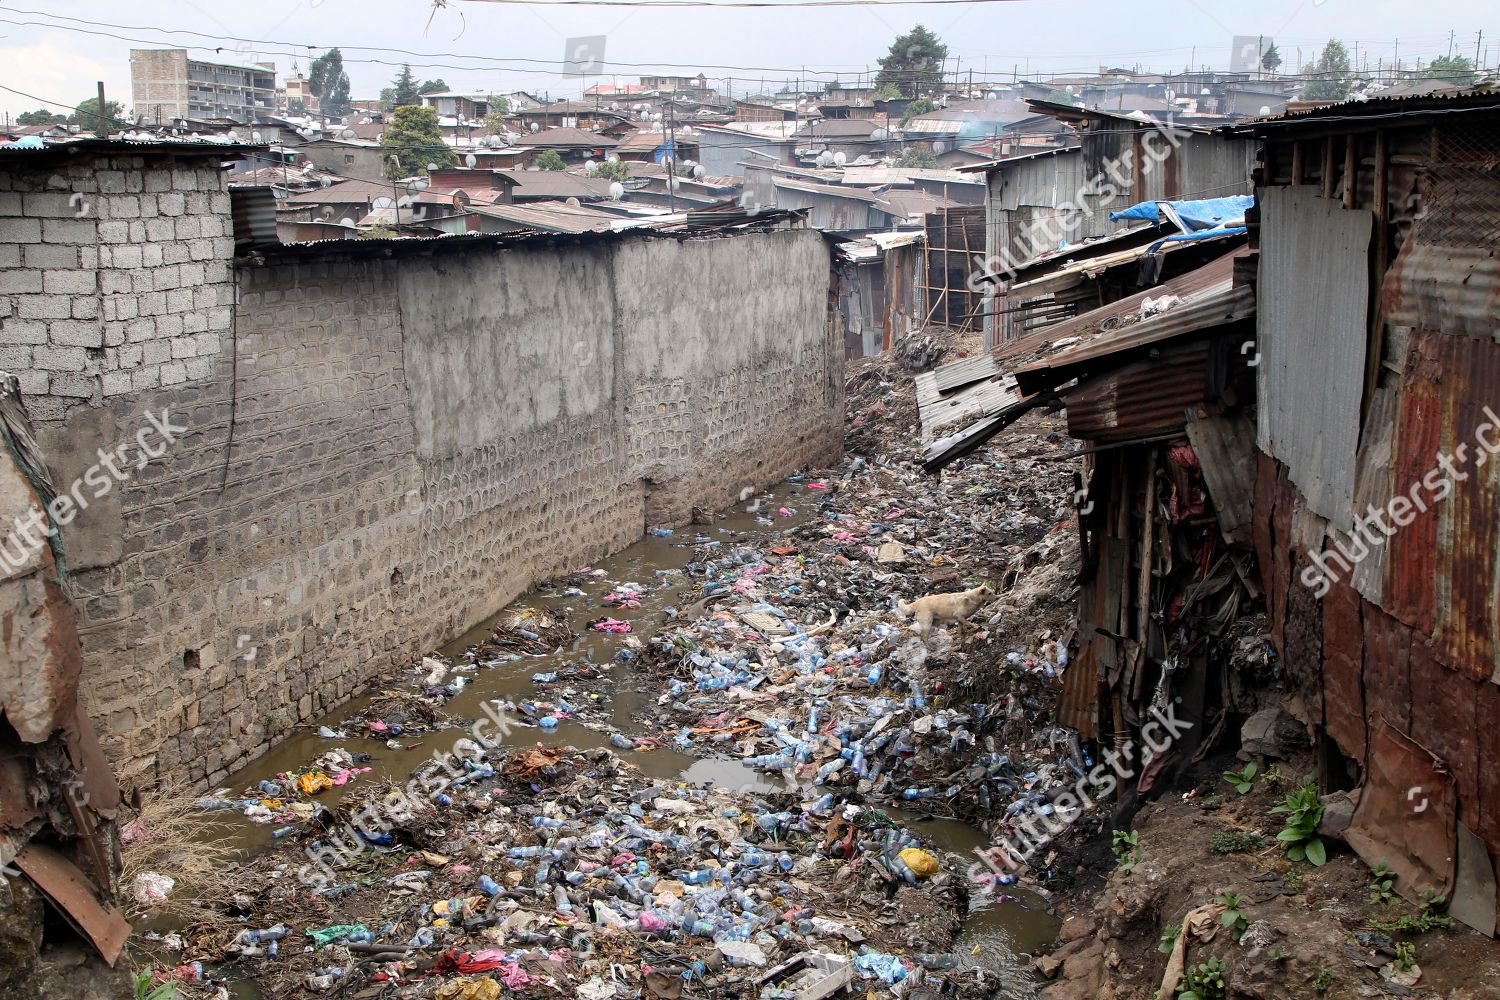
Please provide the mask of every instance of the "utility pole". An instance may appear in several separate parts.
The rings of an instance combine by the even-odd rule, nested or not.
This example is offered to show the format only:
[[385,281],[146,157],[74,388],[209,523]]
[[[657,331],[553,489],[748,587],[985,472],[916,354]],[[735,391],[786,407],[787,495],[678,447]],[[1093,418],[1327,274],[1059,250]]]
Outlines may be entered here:
[[676,160],[677,154],[675,142],[675,103],[668,103],[668,174],[666,184],[669,203],[669,213],[675,213]]
[[1476,47],[1474,61],[1474,67],[1476,71],[1481,67],[1480,59],[1483,30],[1481,29],[1478,33],[1476,41]]
[[1451,61],[1453,54],[1453,50],[1455,35],[1455,30],[1450,28],[1450,44],[1448,52],[1448,57]]
[[97,109],[99,122],[96,130],[102,138],[108,139],[110,135],[110,121],[107,112],[104,82],[97,81]]

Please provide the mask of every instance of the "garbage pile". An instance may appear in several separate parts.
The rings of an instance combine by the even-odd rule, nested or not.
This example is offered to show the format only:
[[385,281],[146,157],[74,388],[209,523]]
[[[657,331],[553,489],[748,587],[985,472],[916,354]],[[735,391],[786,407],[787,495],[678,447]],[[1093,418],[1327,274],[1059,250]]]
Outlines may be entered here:
[[216,935],[194,934],[195,954],[157,979],[175,979],[186,995],[208,995],[204,976],[254,980],[271,996],[388,996],[473,1000],[509,995],[592,997],[820,997],[824,987],[845,983],[872,997],[909,995],[919,984],[961,995],[984,996],[985,977],[946,954],[967,901],[964,883],[913,835],[876,808],[788,794],[750,795],[647,779],[610,750],[545,747],[509,752],[460,739],[461,772],[432,794],[400,797],[392,787],[372,787],[315,816],[267,855],[224,872],[223,924]]

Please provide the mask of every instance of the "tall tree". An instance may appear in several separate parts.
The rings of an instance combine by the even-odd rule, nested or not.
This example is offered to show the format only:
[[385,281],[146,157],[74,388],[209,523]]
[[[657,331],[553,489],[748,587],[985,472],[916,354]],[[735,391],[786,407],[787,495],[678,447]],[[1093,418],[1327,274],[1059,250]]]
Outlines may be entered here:
[[1475,68],[1473,62],[1464,56],[1442,56],[1433,59],[1425,70],[1420,71],[1421,78],[1448,81],[1461,86],[1471,85],[1475,78]]
[[441,78],[429,79],[422,83],[418,90],[419,95],[424,95],[432,93],[446,92],[449,88],[445,81]]
[[1261,57],[1261,66],[1263,70],[1274,74],[1284,62],[1275,43],[1273,42],[1270,46],[1266,48]]
[[113,101],[106,101],[102,117],[97,97],[90,97],[82,101],[76,106],[73,114],[68,117],[67,123],[81,128],[95,131],[102,127],[107,116],[111,129],[121,129],[129,126],[121,117],[122,105]]
[[539,154],[535,162],[539,169],[545,171],[561,171],[565,169],[565,163],[557,151],[548,149]]
[[442,167],[453,166],[458,161],[452,148],[444,142],[434,108],[408,105],[395,108],[392,122],[383,130],[381,142],[386,154],[386,170],[388,176],[395,177],[426,173],[432,164]]
[[942,85],[942,67],[949,50],[938,37],[918,24],[909,32],[896,38],[887,55],[878,59],[881,69],[875,80],[877,86],[889,84],[898,88],[904,96],[915,97],[938,92]]
[[1350,97],[1353,75],[1350,57],[1347,49],[1341,41],[1332,38],[1325,46],[1315,64],[1304,67],[1303,74],[1308,78],[1300,95],[1303,100],[1324,101],[1341,101]]
[[419,88],[409,65],[403,65],[401,71],[393,82],[393,106],[397,108],[421,104]]
[[349,113],[350,80],[343,68],[341,52],[337,47],[330,49],[312,62],[309,72],[308,84],[312,94],[320,99],[320,109],[324,115],[339,116]]
[[21,126],[36,125],[47,125],[64,123],[68,120],[66,116],[48,111],[44,108],[40,108],[35,111],[23,112],[17,116],[16,123]]

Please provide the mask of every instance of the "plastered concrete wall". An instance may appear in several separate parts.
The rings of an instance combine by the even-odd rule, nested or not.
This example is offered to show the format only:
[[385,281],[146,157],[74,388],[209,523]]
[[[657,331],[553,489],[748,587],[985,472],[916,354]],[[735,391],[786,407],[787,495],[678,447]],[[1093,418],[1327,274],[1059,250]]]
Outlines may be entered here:
[[842,438],[842,345],[827,324],[827,250],[817,232],[796,231],[683,241],[644,237],[563,246],[406,253],[394,258],[330,252],[240,267],[234,323],[203,379],[97,400],[54,423],[47,443],[55,465],[73,469],[166,410],[184,430],[81,521],[87,532],[65,535],[86,565],[93,550],[118,549],[70,576],[86,656],[85,687],[110,755],[132,780],[166,777],[198,787],[217,782],[288,728],[329,709],[500,608],[535,582],[630,544],[648,523],[685,521],[694,506],[721,507],[747,485],[761,486],[839,456]]

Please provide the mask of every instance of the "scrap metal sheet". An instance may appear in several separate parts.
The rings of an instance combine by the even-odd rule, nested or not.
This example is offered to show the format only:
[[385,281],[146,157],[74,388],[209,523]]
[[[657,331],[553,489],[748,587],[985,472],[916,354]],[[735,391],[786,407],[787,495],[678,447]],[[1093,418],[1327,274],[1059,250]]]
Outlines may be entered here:
[[102,901],[93,885],[82,872],[57,850],[33,841],[14,858],[13,864],[34,881],[53,904],[95,947],[112,967],[132,929],[119,910],[107,901]]
[[1365,374],[1369,285],[1369,251],[1374,216],[1369,211],[1349,211],[1311,187],[1270,187],[1261,193],[1261,255],[1257,343],[1260,354],[1257,373],[1259,447],[1284,462],[1310,508],[1347,532],[1351,527],[1355,463]]
[[1372,732],[1368,765],[1357,808],[1345,835],[1350,846],[1372,867],[1384,860],[1396,876],[1396,890],[1408,900],[1419,903],[1425,890],[1448,897],[1453,887],[1456,858],[1456,792],[1450,775],[1435,756],[1388,724],[1382,724]]
[[1403,731],[1409,731],[1411,720],[1411,682],[1409,666],[1412,638],[1411,629],[1372,604],[1365,602],[1363,610],[1365,653],[1364,688],[1366,713],[1369,727],[1373,729],[1383,720]]
[[1323,692],[1324,726],[1346,755],[1357,760],[1363,760],[1366,748],[1366,728],[1362,674],[1364,662],[1364,646],[1360,610],[1361,598],[1351,585],[1341,582],[1330,589],[1323,602]]

